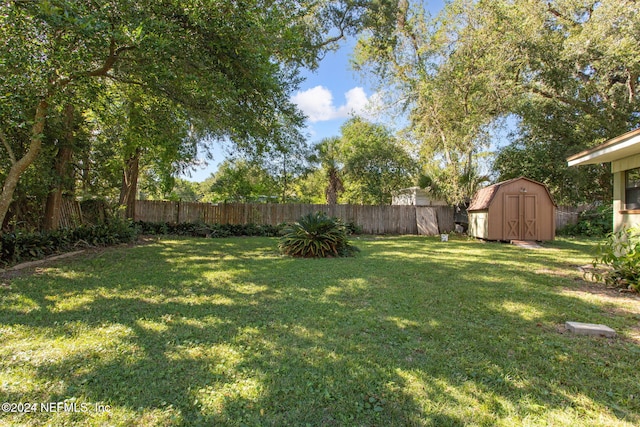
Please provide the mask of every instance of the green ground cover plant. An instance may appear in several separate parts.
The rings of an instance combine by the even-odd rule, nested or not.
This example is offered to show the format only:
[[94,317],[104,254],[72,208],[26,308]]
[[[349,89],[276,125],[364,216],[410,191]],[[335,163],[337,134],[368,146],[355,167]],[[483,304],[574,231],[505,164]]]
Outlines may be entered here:
[[[640,425],[640,310],[637,298],[582,282],[576,266],[590,263],[596,242],[563,239],[538,250],[458,238],[446,242],[424,237],[363,237],[354,242],[362,250],[356,258],[303,259],[280,256],[275,237],[203,239],[163,237],[147,245],[103,249],[13,277],[0,277],[0,401],[14,404],[60,402],[78,411],[6,412],[0,415],[0,425],[231,426],[497,426],[527,425],[624,426]],[[619,333],[614,339],[567,334],[561,325],[568,320],[608,324]]]
[[294,257],[313,258],[342,257],[353,256],[359,250],[349,241],[347,229],[340,219],[328,216],[320,211],[302,216],[298,221],[285,227],[282,232],[282,236],[278,246],[282,253]]
[[74,229],[63,229],[52,231],[26,231],[0,232],[0,268],[29,260],[40,259],[46,256],[70,251],[86,247],[109,246],[122,243],[128,243],[137,239],[138,231],[129,221],[111,220],[109,222],[93,225],[84,225]]
[[600,206],[584,211],[579,214],[577,223],[568,225],[558,231],[558,234],[564,236],[577,236],[600,237],[604,237],[612,232],[612,223],[613,207],[611,203],[606,205]]
[[[598,248],[598,254],[592,262],[594,268],[596,272],[595,276],[610,286],[636,291],[640,291],[640,228],[636,227],[624,228],[619,231],[610,233],[604,241]],[[602,266],[609,267],[604,269],[598,269]]]
[[248,236],[266,236],[271,237],[278,236],[285,225],[229,224],[207,224],[202,222],[188,223],[155,223],[139,221],[134,222],[112,219],[106,222],[93,225],[83,225],[74,229],[63,229],[51,231],[19,231],[0,233],[0,268],[31,260],[41,259],[47,256],[72,251],[80,248],[112,246],[117,244],[133,242],[141,236],[148,235],[171,235],[210,238]]

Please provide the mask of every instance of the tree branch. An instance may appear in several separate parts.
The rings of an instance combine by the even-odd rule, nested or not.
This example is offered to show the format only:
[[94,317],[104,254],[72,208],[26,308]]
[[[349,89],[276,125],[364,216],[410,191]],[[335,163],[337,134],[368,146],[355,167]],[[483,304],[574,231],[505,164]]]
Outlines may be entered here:
[[629,94],[629,103],[631,104],[635,101],[636,95],[636,81],[639,77],[637,75],[631,72],[631,70],[627,69],[627,86]]
[[6,138],[5,134],[0,129],[0,141],[1,139],[4,146],[7,151],[12,164],[15,164],[17,160],[13,151]]
[[119,58],[121,53],[131,50],[136,49],[136,46],[122,46],[116,49],[115,46],[115,40],[112,39],[110,45],[110,53],[101,67],[87,72],[83,74],[90,77],[105,76],[113,67]]
[[20,177],[27,167],[33,163],[41,148],[42,144],[42,135],[44,128],[49,105],[47,99],[41,99],[36,108],[34,122],[32,126],[29,147],[26,153],[10,167],[5,178],[0,197],[0,228],[5,219]]
[[104,77],[108,78],[121,83],[130,84],[138,86],[144,86],[144,82],[128,79],[122,78],[109,73],[105,73]]
[[[560,19],[568,23],[573,27],[577,27],[581,25],[580,23],[566,16],[552,6],[551,2],[547,2],[548,9],[547,9],[551,14]],[[592,12],[592,9],[589,10]],[[588,15],[591,16],[591,13]]]
[[[339,34],[337,35],[321,41],[321,42],[312,46],[313,49],[320,49],[330,45],[343,39],[345,35],[345,27],[341,26],[337,28],[339,28]],[[343,19],[340,23],[342,26],[344,24],[344,17]]]
[[109,72],[120,58],[121,54],[127,51],[136,49],[136,46],[123,46],[116,48],[116,44],[114,39],[111,39],[109,49],[109,55],[101,66],[92,70],[79,72],[71,75],[71,76],[59,79],[52,84],[53,87],[63,88],[74,80],[83,77],[107,77]]
[[569,105],[590,114],[598,114],[598,111],[590,106],[590,104],[580,102],[574,99],[557,94],[551,93],[544,90],[540,88],[534,86],[524,85],[524,87],[530,91],[530,92],[551,100],[559,101],[567,105]]
[[346,32],[350,25],[347,21],[348,21],[349,17],[349,13],[355,8],[350,6],[345,9],[340,16],[339,22],[336,23],[336,26],[340,33],[337,35],[321,41],[321,42],[312,46],[313,49],[320,49],[330,45],[343,39],[344,39]]

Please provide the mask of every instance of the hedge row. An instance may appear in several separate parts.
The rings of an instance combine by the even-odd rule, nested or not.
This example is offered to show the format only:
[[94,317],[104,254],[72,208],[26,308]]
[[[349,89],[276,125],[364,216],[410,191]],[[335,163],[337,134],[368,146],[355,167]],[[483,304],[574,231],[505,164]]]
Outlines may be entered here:
[[[198,237],[218,237],[251,236],[276,237],[281,235],[283,230],[287,225],[285,222],[278,225],[264,225],[248,224],[244,225],[224,224],[186,223],[181,223],[177,224],[167,223],[136,222],[135,224],[140,234],[151,235],[174,235]],[[348,235],[357,234],[362,234],[362,228],[354,223],[350,222],[344,225]]]
[[[66,229],[49,232],[24,232],[0,233],[0,268],[26,261],[42,258],[46,256],[78,249],[84,247],[106,246],[135,241],[139,235],[171,235],[214,238],[242,236],[254,236],[275,237],[280,235],[286,224],[272,225],[263,225],[249,224],[243,225],[223,224],[187,223],[172,224],[168,223],[134,222],[112,220],[104,224],[89,226],[82,226],[76,229]],[[360,234],[362,229],[350,222],[346,227],[348,234]]]
[[57,253],[66,252],[82,247],[105,246],[130,242],[137,238],[137,230],[131,223],[119,221],[112,221],[104,224],[82,226],[75,229],[65,229],[47,232],[28,232],[20,231],[0,234],[0,267],[40,258]]
[[0,233],[0,268],[26,261],[42,258],[49,255],[75,250],[79,248],[106,246],[135,241],[138,235],[172,235],[202,237],[265,236],[273,237],[278,235],[283,226],[257,225],[253,224],[243,225],[232,225],[193,223],[170,224],[161,223],[110,221],[109,223],[91,226],[82,226],[76,229],[66,229],[49,232],[24,232]]
[[558,231],[557,235],[566,236],[577,236],[598,237],[602,237],[606,236],[612,232],[612,220],[613,208],[611,204],[609,204],[585,211],[581,212],[578,217],[578,222],[575,224],[570,224]]
[[136,222],[135,225],[140,234],[151,235],[173,235],[199,237],[209,237],[213,238],[222,237],[247,236],[258,236],[273,237],[278,236],[285,224],[277,225],[279,226],[248,224],[244,225],[226,224],[185,223],[174,224],[164,223]]

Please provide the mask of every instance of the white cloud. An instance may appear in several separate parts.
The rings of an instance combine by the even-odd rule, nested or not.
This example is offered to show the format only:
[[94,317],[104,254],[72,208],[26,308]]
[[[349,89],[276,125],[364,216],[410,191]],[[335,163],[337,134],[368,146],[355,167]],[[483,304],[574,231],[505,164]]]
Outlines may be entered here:
[[335,109],[333,105],[333,96],[329,90],[321,86],[317,86],[313,88],[302,92],[299,91],[293,96],[292,101],[308,116],[310,121],[313,122],[331,120]]
[[351,113],[360,114],[365,111],[369,102],[367,95],[361,87],[356,87],[345,93],[346,104],[338,108],[337,111],[340,117],[348,117]]
[[322,86],[317,86],[305,91],[299,91],[292,97],[292,101],[304,112],[312,123],[331,120],[341,118],[346,118],[352,115],[365,115],[369,110],[371,103],[363,88],[357,87],[351,89],[344,94],[346,102],[340,106],[335,106],[333,100],[333,95],[330,90]]

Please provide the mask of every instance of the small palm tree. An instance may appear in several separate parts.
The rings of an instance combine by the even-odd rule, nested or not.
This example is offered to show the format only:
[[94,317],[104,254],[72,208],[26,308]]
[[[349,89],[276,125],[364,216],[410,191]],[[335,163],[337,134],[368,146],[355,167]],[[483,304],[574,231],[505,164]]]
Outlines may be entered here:
[[328,184],[325,190],[326,201],[328,205],[333,205],[337,204],[339,194],[343,192],[344,188],[343,183],[339,175],[339,170],[335,167],[327,168]]
[[338,197],[344,190],[343,182],[340,176],[341,174],[338,159],[338,147],[340,142],[339,138],[334,137],[322,140],[316,147],[317,154],[316,158],[320,163],[328,180],[325,190],[326,201],[328,205],[333,205],[337,204]]
[[351,245],[347,238],[347,232],[343,223],[338,218],[328,217],[325,213],[317,212],[303,216],[295,223],[284,229],[279,245],[281,252],[289,256],[310,258],[317,257],[338,257],[351,256],[359,251],[355,246]]

